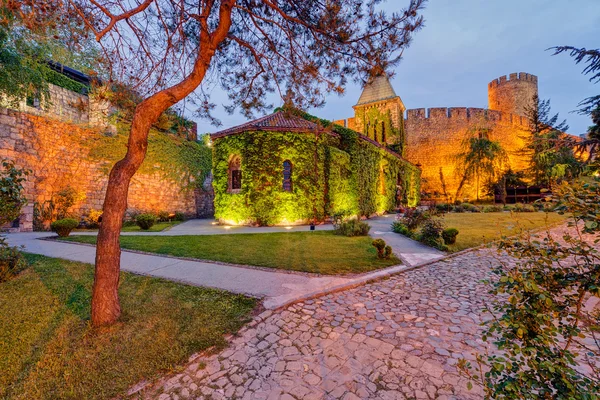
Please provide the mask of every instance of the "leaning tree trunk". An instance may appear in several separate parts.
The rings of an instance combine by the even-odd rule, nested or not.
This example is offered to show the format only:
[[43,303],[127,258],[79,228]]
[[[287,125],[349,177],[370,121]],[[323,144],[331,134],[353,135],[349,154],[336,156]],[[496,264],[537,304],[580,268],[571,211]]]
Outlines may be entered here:
[[145,107],[140,104],[134,115],[129,141],[127,154],[123,159],[116,163],[111,171],[108,182],[103,209],[102,223],[98,234],[94,282],[92,297],[92,308],[91,313],[92,323],[96,326],[112,324],[120,317],[120,306],[118,294],[118,289],[120,273],[120,257],[121,253],[119,238],[123,219],[127,206],[128,189],[131,179],[142,163],[145,157],[147,149],[147,139],[151,124],[155,121],[148,121],[144,114]]
[[131,179],[142,163],[145,157],[148,143],[148,135],[151,127],[158,119],[162,113],[194,91],[202,82],[217,48],[225,39],[231,26],[231,11],[236,0],[222,0],[219,9],[219,23],[211,34],[206,20],[201,25],[200,45],[198,49],[198,55],[192,70],[180,83],[158,92],[140,103],[135,110],[130,133],[127,152],[124,158],[115,164],[109,176],[103,211],[103,217],[97,241],[95,274],[92,297],[92,322],[94,326],[108,325],[117,321],[120,316],[120,308],[118,292],[120,269],[120,244],[119,239],[122,222],[127,206],[128,189]]

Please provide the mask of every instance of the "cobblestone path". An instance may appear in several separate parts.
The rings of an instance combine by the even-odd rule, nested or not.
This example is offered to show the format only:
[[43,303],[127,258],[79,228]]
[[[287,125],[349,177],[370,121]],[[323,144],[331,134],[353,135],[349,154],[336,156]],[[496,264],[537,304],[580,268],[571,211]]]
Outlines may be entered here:
[[415,399],[473,399],[482,397],[481,389],[466,390],[466,379],[460,378],[455,367],[459,358],[473,359],[472,351],[485,349],[478,333],[488,289],[480,281],[489,275],[490,267],[497,262],[487,249],[462,255],[357,288],[297,304],[277,313],[266,312],[242,331],[227,350],[219,354],[192,361],[185,371],[164,380],[145,396],[150,398],[167,399],[196,398],[205,399]]

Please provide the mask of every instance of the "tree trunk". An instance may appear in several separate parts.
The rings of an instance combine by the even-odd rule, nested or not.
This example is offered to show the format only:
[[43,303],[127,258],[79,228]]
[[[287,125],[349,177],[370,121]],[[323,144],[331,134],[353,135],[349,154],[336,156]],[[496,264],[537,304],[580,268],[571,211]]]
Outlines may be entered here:
[[[127,206],[127,199],[130,180],[141,165],[145,157],[148,143],[147,139],[151,127],[158,119],[163,112],[191,93],[201,84],[219,44],[225,40],[231,26],[231,10],[236,0],[222,0],[219,9],[219,23],[211,34],[206,22],[201,23],[200,45],[198,49],[198,55],[192,71],[180,83],[158,92],[141,102],[137,107],[134,114],[128,142],[128,148],[125,157],[115,164],[110,174],[103,209],[103,217],[97,241],[95,273],[92,297],[92,322],[93,326],[110,325],[117,321],[121,313],[118,294],[120,267],[120,233],[122,222]],[[207,14],[211,14],[209,8]]]

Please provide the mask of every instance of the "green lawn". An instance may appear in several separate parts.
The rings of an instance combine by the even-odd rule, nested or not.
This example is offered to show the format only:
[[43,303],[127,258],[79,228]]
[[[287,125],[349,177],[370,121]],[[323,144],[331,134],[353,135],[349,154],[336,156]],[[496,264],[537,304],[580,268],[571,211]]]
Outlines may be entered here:
[[[135,225],[127,226],[123,226],[121,230],[123,232],[158,232],[170,229],[172,227],[182,223],[182,221],[171,221],[167,222],[159,222],[154,225],[148,230],[142,230],[139,226]],[[72,232],[82,231],[87,232],[98,231],[98,229],[77,229]]]
[[28,254],[29,268],[13,279],[0,285],[0,399],[109,399],[123,393],[132,385],[144,379],[150,379],[183,363],[194,353],[213,346],[220,348],[225,345],[224,335],[238,330],[249,318],[257,302],[253,299],[221,291],[178,284],[158,279],[122,273],[119,291],[123,315],[121,322],[112,327],[95,330],[89,326],[91,289],[94,269],[90,265]]
[[456,244],[449,246],[449,251],[454,252],[477,246],[498,239],[504,236],[516,235],[524,230],[529,230],[542,228],[546,226],[553,225],[565,220],[565,216],[554,213],[533,212],[531,213],[514,213],[500,212],[498,213],[450,213],[444,214],[443,220],[447,228],[455,228],[459,230],[457,238]]
[[159,222],[154,225],[148,230],[142,230],[139,226],[135,225],[129,226],[124,226],[121,231],[124,232],[159,232],[168,229],[181,223],[181,221],[171,221],[169,222]]
[[[386,260],[378,259],[370,237],[351,237],[339,236],[327,231],[311,232],[213,235],[197,236],[121,236],[121,246],[125,249],[131,249],[175,256],[186,257],[240,264],[324,274],[341,274],[366,272],[401,263],[396,257]],[[72,236],[64,240],[95,244],[95,236]]]

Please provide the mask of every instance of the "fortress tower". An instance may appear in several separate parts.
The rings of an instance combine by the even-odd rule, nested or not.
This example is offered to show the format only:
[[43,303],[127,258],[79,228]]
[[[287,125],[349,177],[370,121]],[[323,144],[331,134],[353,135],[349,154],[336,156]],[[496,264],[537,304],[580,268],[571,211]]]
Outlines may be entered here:
[[538,94],[538,80],[537,76],[522,72],[518,73],[511,73],[507,80],[507,76],[502,76],[492,81],[488,84],[488,109],[495,110],[510,114],[525,115],[526,108],[531,106],[533,97]]

